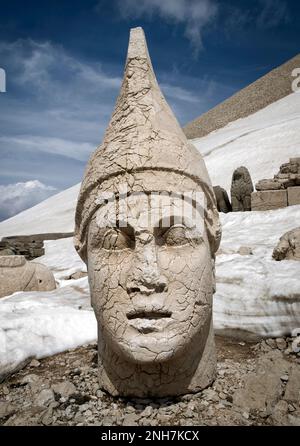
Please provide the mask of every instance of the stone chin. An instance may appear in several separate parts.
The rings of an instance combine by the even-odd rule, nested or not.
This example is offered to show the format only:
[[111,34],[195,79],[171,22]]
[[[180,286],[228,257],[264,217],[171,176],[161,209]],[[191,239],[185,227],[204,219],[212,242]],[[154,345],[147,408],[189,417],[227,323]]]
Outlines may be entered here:
[[[121,353],[126,361],[137,364],[154,364],[164,363],[176,358],[183,350],[182,346],[178,346],[176,341],[176,339],[173,346],[167,338],[161,339],[159,334],[151,336],[139,334],[133,339],[128,340],[128,343],[125,344],[122,342],[118,344],[119,353]],[[155,345],[155,352],[154,350]]]
[[[191,324],[186,323],[178,332],[178,321],[171,319],[164,326],[164,321],[159,321],[156,325],[157,331],[153,331],[146,333],[141,333],[141,330],[146,331],[153,329],[153,325],[143,322],[138,330],[128,324],[122,339],[116,337],[114,333],[108,331],[107,329],[101,330],[101,322],[99,325],[99,338],[103,348],[102,355],[114,353],[122,360],[132,364],[143,365],[165,364],[169,362],[172,362],[184,357],[188,357],[204,345],[208,335],[212,319],[211,308],[205,307],[197,319]],[[162,322],[160,329],[158,328],[160,322]]]

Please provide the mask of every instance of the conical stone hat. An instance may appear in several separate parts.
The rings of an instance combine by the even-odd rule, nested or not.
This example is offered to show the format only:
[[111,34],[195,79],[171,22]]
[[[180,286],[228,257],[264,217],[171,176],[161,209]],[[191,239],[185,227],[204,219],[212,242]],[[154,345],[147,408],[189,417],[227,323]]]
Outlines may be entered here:
[[148,51],[144,33],[142,28],[135,28],[130,30],[130,37],[124,76],[119,96],[112,116],[102,143],[92,155],[87,165],[78,200],[75,219],[75,246],[80,255],[85,259],[84,251],[87,225],[91,217],[97,208],[97,194],[101,189],[103,183],[118,176],[147,171],[165,171],[167,181],[167,172],[175,172],[192,179],[205,193],[207,200],[207,222],[209,226],[209,237],[212,244],[212,254],[216,251],[220,237],[220,231],[218,215],[216,208],[215,198],[207,170],[201,155],[195,147],[188,141],[172,111],[166,101],[157,83]]

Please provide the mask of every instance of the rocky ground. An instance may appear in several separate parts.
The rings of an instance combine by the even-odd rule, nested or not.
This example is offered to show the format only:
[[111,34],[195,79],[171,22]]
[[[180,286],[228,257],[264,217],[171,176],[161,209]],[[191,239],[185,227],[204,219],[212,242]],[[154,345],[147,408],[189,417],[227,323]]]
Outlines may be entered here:
[[63,425],[78,426],[87,425],[110,426],[157,426],[228,425],[300,425],[300,353],[296,354],[292,348],[292,339],[270,339],[257,344],[241,343],[217,337],[218,363],[218,376],[213,386],[197,394],[176,398],[164,398],[159,400],[113,398],[99,390],[97,383],[97,360],[96,345],[89,345],[38,361],[34,360],[22,370],[12,376],[0,385],[0,425],[10,426],[23,425]]

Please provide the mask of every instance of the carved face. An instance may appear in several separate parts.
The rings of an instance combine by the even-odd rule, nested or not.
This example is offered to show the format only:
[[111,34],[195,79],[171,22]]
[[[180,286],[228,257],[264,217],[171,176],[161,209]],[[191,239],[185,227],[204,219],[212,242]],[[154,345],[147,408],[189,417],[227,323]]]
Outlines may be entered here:
[[88,272],[93,306],[99,326],[99,338],[103,345],[128,361],[136,363],[157,363],[167,361],[187,351],[197,335],[202,342],[207,338],[212,308],[213,279],[211,255],[205,229],[201,230],[183,219],[180,224],[176,223],[176,209],[168,224],[159,219],[159,212],[153,214],[158,216],[151,219],[151,224],[145,225],[145,221],[149,222],[147,205],[144,196],[137,196],[130,204],[126,227],[118,227],[109,220],[110,211],[109,205],[105,205],[96,212],[89,225],[88,238]]

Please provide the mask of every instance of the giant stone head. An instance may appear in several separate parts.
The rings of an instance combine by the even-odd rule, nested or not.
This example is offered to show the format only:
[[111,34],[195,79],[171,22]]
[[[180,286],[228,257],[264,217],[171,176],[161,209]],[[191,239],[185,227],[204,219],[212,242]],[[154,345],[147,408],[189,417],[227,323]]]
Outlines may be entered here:
[[92,304],[98,322],[99,386],[113,395],[144,397],[174,395],[196,392],[208,386],[214,379],[216,365],[212,321],[212,299],[215,285],[214,270],[215,253],[218,248],[221,234],[214,193],[201,154],[187,140],[158,86],[148,52],[143,29],[137,28],[131,30],[123,83],[113,114],[102,143],[93,154],[87,166],[79,195],[76,213],[75,246],[79,254],[87,264]]

